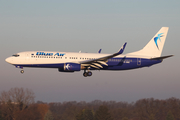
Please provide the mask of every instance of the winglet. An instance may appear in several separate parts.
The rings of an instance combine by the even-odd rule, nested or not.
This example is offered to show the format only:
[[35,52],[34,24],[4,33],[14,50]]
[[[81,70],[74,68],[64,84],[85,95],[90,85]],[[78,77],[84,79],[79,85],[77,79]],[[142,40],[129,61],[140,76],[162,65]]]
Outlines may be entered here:
[[119,48],[118,54],[122,54],[126,46],[127,42],[125,43],[124,44],[120,49]]
[[101,53],[101,50],[103,49],[99,49],[98,53]]

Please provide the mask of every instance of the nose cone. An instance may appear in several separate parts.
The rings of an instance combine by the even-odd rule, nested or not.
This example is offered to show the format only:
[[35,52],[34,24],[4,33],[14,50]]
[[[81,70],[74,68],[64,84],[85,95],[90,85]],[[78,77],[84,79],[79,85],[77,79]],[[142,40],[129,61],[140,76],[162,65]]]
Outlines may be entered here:
[[5,59],[6,62],[12,64],[12,59],[13,58],[9,57]]

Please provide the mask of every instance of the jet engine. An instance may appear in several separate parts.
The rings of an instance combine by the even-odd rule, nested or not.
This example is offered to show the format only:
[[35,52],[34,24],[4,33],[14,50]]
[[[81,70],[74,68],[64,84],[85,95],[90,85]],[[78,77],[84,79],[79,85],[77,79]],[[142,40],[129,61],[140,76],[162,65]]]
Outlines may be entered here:
[[79,71],[83,68],[81,68],[81,64],[73,63],[64,63],[64,66],[62,68],[58,68],[59,72],[70,72]]

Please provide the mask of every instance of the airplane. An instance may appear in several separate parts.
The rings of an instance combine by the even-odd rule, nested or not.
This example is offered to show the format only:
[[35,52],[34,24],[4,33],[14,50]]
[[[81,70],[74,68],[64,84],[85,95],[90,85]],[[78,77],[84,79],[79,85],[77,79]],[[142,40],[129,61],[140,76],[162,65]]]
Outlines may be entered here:
[[54,68],[58,69],[59,72],[66,72],[70,73],[78,71],[84,70],[83,77],[92,76],[92,70],[126,70],[140,68],[145,67],[149,67],[155,64],[161,63],[165,58],[171,57],[174,55],[162,56],[161,55],[166,38],[168,31],[169,27],[162,27],[148,43],[144,48],[138,51],[132,52],[133,53],[122,54],[125,48],[127,43],[124,44],[119,50],[119,51],[113,54],[105,54],[101,53],[101,48],[97,53],[67,52],[62,52],[40,51],[32,51],[22,52],[15,54],[10,57],[6,58],[5,61],[13,65],[17,68],[21,68],[21,73],[24,73],[23,67],[49,68]]

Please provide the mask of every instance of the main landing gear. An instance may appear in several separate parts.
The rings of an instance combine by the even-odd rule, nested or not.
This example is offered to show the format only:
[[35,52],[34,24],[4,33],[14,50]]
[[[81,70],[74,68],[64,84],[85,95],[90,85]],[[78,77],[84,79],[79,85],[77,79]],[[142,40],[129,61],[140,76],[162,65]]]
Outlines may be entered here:
[[87,73],[85,69],[83,75],[85,77],[90,76],[88,77],[92,76],[92,73],[89,69]]

